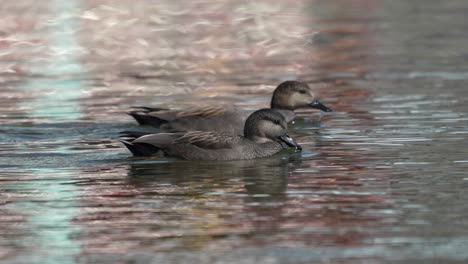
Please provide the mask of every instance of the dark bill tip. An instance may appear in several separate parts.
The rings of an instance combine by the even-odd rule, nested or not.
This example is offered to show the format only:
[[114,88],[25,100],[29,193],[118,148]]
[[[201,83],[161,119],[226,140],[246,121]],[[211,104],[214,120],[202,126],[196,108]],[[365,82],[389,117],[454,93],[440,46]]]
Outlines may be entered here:
[[284,135],[280,137],[279,138],[288,145],[288,146],[293,147],[297,150],[302,150],[302,147],[292,138],[287,134]]
[[325,112],[332,112],[332,109],[326,106],[319,101],[317,100],[312,101],[314,102],[309,103],[309,106],[313,108],[315,108],[321,110]]

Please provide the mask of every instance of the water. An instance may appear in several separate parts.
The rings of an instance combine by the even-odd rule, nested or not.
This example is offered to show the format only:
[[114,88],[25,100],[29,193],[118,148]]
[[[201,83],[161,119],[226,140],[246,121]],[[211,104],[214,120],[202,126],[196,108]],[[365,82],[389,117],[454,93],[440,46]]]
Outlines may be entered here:
[[[193,1],[182,4],[172,1],[42,1],[19,0],[4,2],[1,8],[0,41],[0,262],[5,263],[464,263],[468,260],[467,151],[468,116],[467,95],[466,12],[468,5],[465,1],[396,1],[362,0],[343,3],[339,1],[297,1],[293,6],[288,2]],[[119,131],[139,128],[125,113],[132,105],[162,105],[181,108],[219,103],[254,109],[266,106],[276,84],[285,79],[305,79],[335,112],[323,115],[304,109],[290,131],[304,147],[302,154],[285,153],[269,158],[250,161],[215,162],[191,162],[162,158],[136,159],[115,139]]]

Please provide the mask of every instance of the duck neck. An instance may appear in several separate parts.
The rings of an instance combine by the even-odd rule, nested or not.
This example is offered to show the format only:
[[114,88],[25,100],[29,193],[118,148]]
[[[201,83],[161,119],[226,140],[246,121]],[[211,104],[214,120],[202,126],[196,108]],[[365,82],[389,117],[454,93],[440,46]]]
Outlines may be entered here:
[[271,101],[270,108],[273,109],[288,110],[293,111],[294,109],[295,108],[288,103],[289,102],[284,102],[284,99],[283,101],[278,99],[274,96]]
[[287,124],[293,121],[295,117],[295,112],[293,110],[281,109],[275,109],[275,111],[279,112],[285,119]]

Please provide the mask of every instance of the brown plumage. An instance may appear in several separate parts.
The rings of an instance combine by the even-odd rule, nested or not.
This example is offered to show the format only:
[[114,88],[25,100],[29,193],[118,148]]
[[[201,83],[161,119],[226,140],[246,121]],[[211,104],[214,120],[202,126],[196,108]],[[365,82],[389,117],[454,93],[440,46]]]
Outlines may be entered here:
[[[239,110],[239,109],[216,106],[212,107],[194,108],[182,111],[163,109],[165,108],[136,107],[136,110],[127,113],[137,120],[140,125],[148,125],[160,128],[161,131],[166,132],[189,131],[193,130],[204,131],[222,131],[237,134],[241,134],[246,118],[253,112]],[[285,118],[287,123],[291,122],[295,117],[294,110],[300,108],[315,108],[328,112],[332,110],[316,100],[315,96],[307,84],[296,81],[285,81],[278,86],[273,93],[271,104],[271,108],[280,112]]]
[[255,112],[247,118],[243,136],[226,133],[201,131],[197,131],[149,134],[129,141],[122,141],[129,150],[136,156],[148,156],[157,154],[191,160],[230,160],[251,159],[269,156],[273,155],[286,148],[293,147],[297,149],[302,149],[295,141],[286,134],[287,123],[283,116],[279,113],[271,109],[262,109]]

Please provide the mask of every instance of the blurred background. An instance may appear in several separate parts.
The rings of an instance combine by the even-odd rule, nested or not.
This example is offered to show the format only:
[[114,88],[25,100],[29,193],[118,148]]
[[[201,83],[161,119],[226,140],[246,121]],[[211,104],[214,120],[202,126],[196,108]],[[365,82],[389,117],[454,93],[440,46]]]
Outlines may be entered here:
[[[17,0],[0,4],[0,263],[465,263],[468,259],[467,154],[468,114],[466,81],[468,77],[467,28],[468,2],[461,0],[446,1],[426,0],[405,1],[363,0],[337,1],[235,1],[51,0],[47,1]],[[189,162],[163,158],[135,159],[116,139],[120,130],[139,129],[134,120],[126,114],[130,107],[142,105],[181,108],[217,104],[256,109],[268,106],[273,89],[283,80],[304,80],[334,112],[325,114],[304,109],[290,131],[304,148],[301,154],[284,153],[267,159],[227,162]]]

